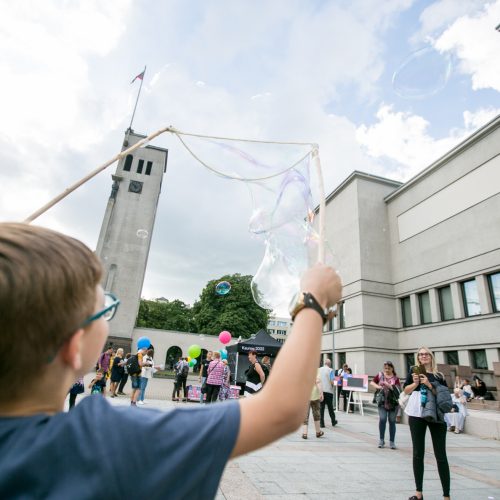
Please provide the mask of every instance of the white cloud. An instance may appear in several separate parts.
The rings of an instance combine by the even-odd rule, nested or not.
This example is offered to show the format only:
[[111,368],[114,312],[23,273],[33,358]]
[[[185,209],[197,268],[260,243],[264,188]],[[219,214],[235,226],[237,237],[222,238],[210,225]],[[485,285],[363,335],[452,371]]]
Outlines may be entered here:
[[436,49],[444,51],[454,51],[460,62],[459,68],[463,73],[471,75],[473,90],[492,88],[500,92],[500,34],[495,30],[500,18],[500,0],[493,3],[485,5],[485,9],[476,14],[459,17],[435,42]]
[[357,139],[369,155],[375,158],[385,160],[381,174],[394,176],[399,180],[406,181],[438,159],[481,126],[485,124],[500,113],[500,109],[489,108],[463,112],[464,123],[462,127],[453,128],[447,137],[437,139],[431,136],[428,131],[430,123],[421,116],[415,115],[408,112],[395,112],[390,105],[382,105],[377,113],[378,122],[371,126],[361,125],[356,132]]

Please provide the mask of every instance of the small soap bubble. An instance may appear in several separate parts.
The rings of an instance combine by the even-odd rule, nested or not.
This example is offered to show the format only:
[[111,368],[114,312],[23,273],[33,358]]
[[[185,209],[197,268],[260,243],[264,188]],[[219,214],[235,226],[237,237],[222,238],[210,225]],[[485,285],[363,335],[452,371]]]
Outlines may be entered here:
[[141,239],[146,239],[149,235],[148,231],[144,229],[140,229],[136,231],[136,236]]
[[216,285],[215,290],[217,295],[226,295],[230,292],[231,288],[231,284],[227,281],[224,281],[220,282]]
[[441,53],[431,46],[427,46],[416,51],[408,56],[394,73],[392,79],[393,88],[396,94],[401,97],[407,99],[421,99],[429,97],[437,93],[445,87],[450,77],[452,68],[451,56],[447,53]]

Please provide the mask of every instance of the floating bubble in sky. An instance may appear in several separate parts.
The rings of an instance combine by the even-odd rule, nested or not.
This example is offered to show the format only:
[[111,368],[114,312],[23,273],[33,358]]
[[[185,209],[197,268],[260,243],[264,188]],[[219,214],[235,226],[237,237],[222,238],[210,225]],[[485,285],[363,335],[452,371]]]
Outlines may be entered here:
[[231,288],[231,284],[227,281],[224,281],[220,282],[216,285],[215,290],[217,295],[226,295],[230,292]]
[[149,235],[148,231],[144,229],[140,229],[136,231],[136,236],[141,239],[146,239]]
[[451,56],[447,52],[441,53],[431,46],[420,49],[409,55],[394,72],[392,79],[393,88],[396,94],[401,97],[407,99],[422,99],[434,95],[445,87],[450,77],[452,68]]

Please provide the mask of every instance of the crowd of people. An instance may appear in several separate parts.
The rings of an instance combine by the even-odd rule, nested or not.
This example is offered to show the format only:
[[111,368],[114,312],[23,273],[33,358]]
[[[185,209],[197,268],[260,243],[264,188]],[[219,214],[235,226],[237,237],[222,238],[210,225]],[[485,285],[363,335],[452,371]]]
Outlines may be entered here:
[[[0,278],[10,291],[0,296],[0,328],[4,345],[11,345],[22,334],[25,339],[23,357],[14,361],[4,356],[0,420],[1,465],[0,490],[2,497],[43,497],[61,498],[71,496],[77,480],[81,497],[96,498],[109,475],[109,469],[92,468],[94,481],[84,481],[93,462],[105,463],[109,456],[120,457],[123,450],[121,436],[134,426],[137,436],[149,436],[146,444],[138,442],[128,459],[115,461],[113,472],[119,482],[126,482],[133,473],[146,476],[139,486],[129,483],[131,496],[151,496],[167,487],[173,496],[199,498],[199,483],[203,479],[205,497],[213,497],[228,459],[259,449],[304,425],[302,435],[306,440],[309,414],[312,409],[316,438],[324,437],[324,411],[327,407],[333,427],[337,423],[333,406],[335,380],[340,399],[345,387],[340,381],[352,373],[346,364],[334,375],[328,360],[318,371],[316,363],[320,352],[322,326],[331,317],[326,311],[341,298],[341,280],[332,268],[321,265],[310,268],[302,277],[301,285],[308,300],[296,312],[292,332],[274,362],[270,377],[270,359],[259,360],[256,352],[249,352],[244,398],[223,404],[211,404],[226,397],[231,375],[227,364],[216,351],[202,363],[200,381],[205,385],[208,407],[190,410],[189,415],[178,407],[167,414],[153,410],[136,417],[137,411],[121,411],[103,402],[109,378],[111,398],[123,393],[124,374],[131,379],[131,405],[141,404],[155,366],[153,346],[140,346],[134,355],[108,347],[102,352],[109,330],[107,324],[118,308],[119,300],[101,288],[102,268],[94,253],[78,241],[48,229],[20,224],[0,223]],[[450,473],[446,452],[447,430],[458,434],[463,430],[467,399],[485,397],[486,385],[478,378],[459,380],[451,398],[445,378],[437,369],[433,353],[423,346],[417,353],[417,362],[408,375],[398,400],[407,415],[413,448],[413,468],[416,490],[410,500],[422,500],[426,433],[429,429],[445,500],[449,499]],[[395,428],[396,398],[401,386],[392,362],[388,361],[373,379],[379,413],[380,448],[385,447],[385,432],[388,420],[390,448],[395,448]],[[76,396],[84,392],[83,375],[89,372],[97,357],[96,374],[87,388],[98,397],[88,397],[75,406]],[[198,461],[200,446],[217,447],[217,454],[209,461]],[[178,361],[176,387],[184,389],[185,358]],[[160,459],[171,454],[172,446],[177,450],[175,474]],[[159,458],[141,467],[143,451]],[[62,412],[69,386],[70,412]],[[19,481],[26,470],[30,470],[30,481]],[[349,393],[344,395],[344,410],[348,412]],[[107,422],[112,423],[114,434],[109,435]],[[67,442],[79,443],[68,451]],[[99,446],[105,440],[107,445],[101,453]],[[58,474],[47,473],[46,464]],[[273,418],[268,418],[272,406]]]

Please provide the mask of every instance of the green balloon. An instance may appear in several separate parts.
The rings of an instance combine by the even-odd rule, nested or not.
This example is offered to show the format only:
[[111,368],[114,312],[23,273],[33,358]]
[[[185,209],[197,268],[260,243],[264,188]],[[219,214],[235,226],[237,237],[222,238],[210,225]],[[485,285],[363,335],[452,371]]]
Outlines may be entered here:
[[201,352],[201,348],[199,345],[195,344],[193,345],[191,345],[188,349],[188,353],[191,358],[196,358],[200,356]]
[[195,361],[197,361],[192,359],[189,363],[189,366],[192,367],[195,365]]

